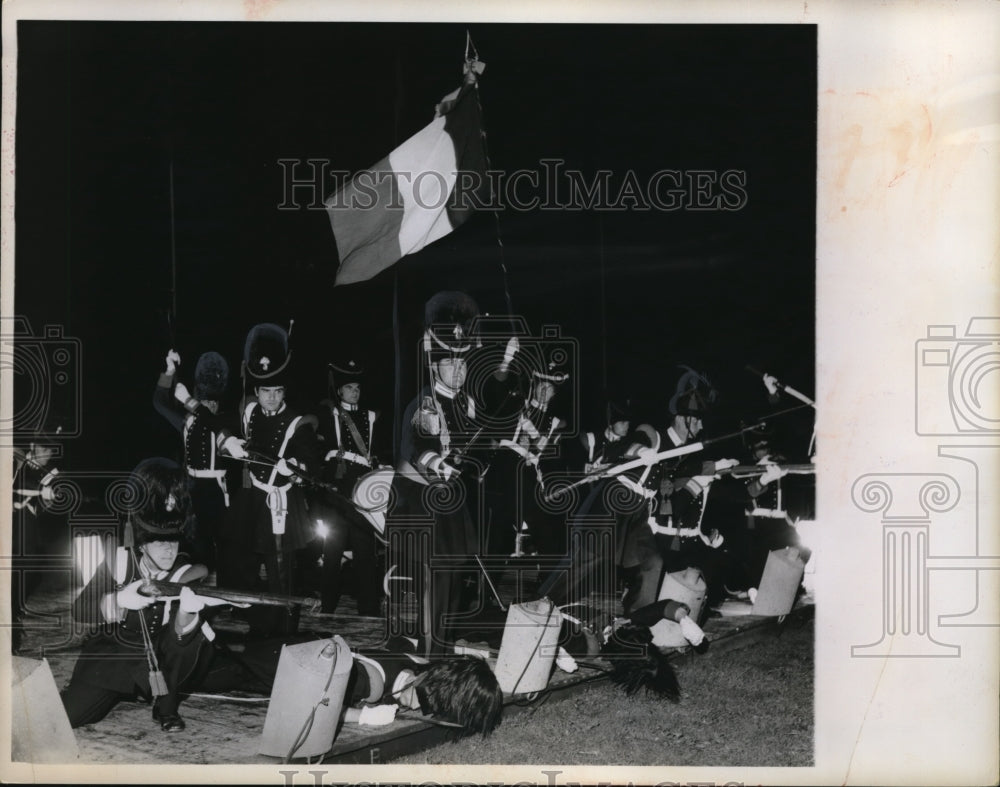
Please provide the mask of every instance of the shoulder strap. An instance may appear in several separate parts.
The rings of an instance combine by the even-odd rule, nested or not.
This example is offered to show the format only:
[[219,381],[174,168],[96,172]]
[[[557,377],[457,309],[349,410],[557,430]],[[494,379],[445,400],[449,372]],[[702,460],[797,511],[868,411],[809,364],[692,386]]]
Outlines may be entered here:
[[252,414],[258,403],[257,401],[250,401],[245,407],[243,415],[243,431],[244,437],[249,437],[249,424]]

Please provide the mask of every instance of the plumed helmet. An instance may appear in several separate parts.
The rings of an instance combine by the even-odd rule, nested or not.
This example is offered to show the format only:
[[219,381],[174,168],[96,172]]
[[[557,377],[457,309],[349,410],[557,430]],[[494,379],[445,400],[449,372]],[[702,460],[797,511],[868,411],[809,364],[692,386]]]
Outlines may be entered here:
[[605,411],[606,424],[610,425],[620,421],[631,421],[633,417],[631,402],[628,398],[620,398],[609,399],[606,404]]
[[197,362],[194,373],[194,397],[200,400],[219,400],[224,396],[228,381],[228,375],[229,369],[226,361],[218,352],[210,351],[201,355]]
[[531,372],[533,380],[548,382],[558,385],[569,379],[569,373],[567,367],[567,354],[562,348],[552,348],[547,351],[543,350],[540,354],[539,363],[535,365]]
[[287,383],[291,354],[289,347],[289,336],[285,329],[273,323],[262,323],[254,326],[247,335],[244,351],[244,367],[247,379],[253,386],[281,386]]
[[424,328],[425,326],[424,342],[425,350],[433,356],[440,354],[459,354],[467,352],[474,345],[471,334],[473,319],[479,315],[479,308],[474,299],[466,293],[459,291],[441,291],[432,296],[425,305]]
[[681,365],[682,373],[677,383],[676,390],[669,403],[669,410],[672,415],[693,416],[703,418],[710,413],[718,397],[717,391],[706,375],[687,366]]
[[129,476],[129,487],[125,510],[132,529],[132,536],[136,545],[152,541],[178,541],[181,537],[181,531],[188,514],[190,500],[187,489],[186,477],[181,467],[170,459],[155,457],[141,461]]

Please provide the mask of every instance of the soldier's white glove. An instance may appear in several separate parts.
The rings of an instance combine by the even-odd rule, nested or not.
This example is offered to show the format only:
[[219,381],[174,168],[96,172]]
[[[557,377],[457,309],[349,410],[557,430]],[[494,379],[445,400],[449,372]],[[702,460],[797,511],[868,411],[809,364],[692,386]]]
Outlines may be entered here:
[[197,594],[188,587],[184,586],[181,590],[179,598],[181,611],[188,613],[195,613],[200,612],[205,606],[215,606],[224,605],[229,602],[218,598],[201,596]]
[[776,377],[768,374],[763,374],[763,380],[764,384],[769,394],[773,396],[778,393]]
[[422,401],[421,406],[414,414],[412,424],[417,427],[421,434],[429,436],[435,436],[440,434],[440,420],[433,401],[430,397],[424,397]]
[[716,473],[739,465],[739,461],[737,459],[729,458],[717,460],[714,462]]
[[182,383],[178,382],[175,387],[174,392],[174,397],[181,403],[186,405],[188,401],[192,398],[190,393],[186,386]]
[[767,468],[759,478],[759,482],[761,486],[765,486],[770,483],[786,475],[787,474],[787,470],[775,464],[768,464]]
[[703,542],[711,548],[716,549],[720,547],[724,541],[724,538],[717,529],[713,529],[707,536],[703,534],[701,536]]
[[442,461],[439,466],[438,471],[445,481],[449,481],[453,477],[459,474],[460,470],[457,468],[447,463]]
[[717,476],[713,475],[700,475],[698,476],[694,476],[690,479],[703,490],[706,489]]
[[40,489],[40,493],[41,499],[45,502],[52,502],[55,498],[55,493],[51,486],[47,485],[43,485]]
[[679,622],[681,633],[690,644],[696,647],[702,643],[705,637],[704,631],[700,628],[692,618],[688,616],[684,616]]
[[290,465],[290,461],[281,457],[275,465],[275,468],[279,474],[287,476],[293,475],[294,471]]
[[129,584],[117,591],[116,596],[116,603],[122,608],[132,610],[139,610],[147,607],[154,603],[156,599],[150,596],[146,596],[139,593],[139,588],[143,583],[144,580],[138,579]]
[[557,652],[557,656],[555,662],[556,666],[561,670],[568,673],[572,673],[578,670],[578,665],[575,659],[560,645]]
[[392,723],[395,719],[398,706],[394,704],[386,704],[362,708],[359,716],[358,723],[362,725],[371,726],[384,726]]
[[246,441],[231,435],[223,443],[222,448],[228,455],[236,459],[246,459],[249,455],[245,448]]
[[503,360],[500,366],[500,371],[504,372],[508,371],[509,366],[519,349],[519,340],[515,337],[511,337],[509,340],[505,349]]
[[298,471],[303,471],[307,469],[294,458],[280,458],[275,466],[279,474],[287,476],[291,476],[293,481],[299,480],[297,474]]
[[173,375],[176,371],[176,367],[180,365],[181,361],[179,354],[174,350],[172,349],[168,351],[165,359],[166,367],[166,373],[169,375]]

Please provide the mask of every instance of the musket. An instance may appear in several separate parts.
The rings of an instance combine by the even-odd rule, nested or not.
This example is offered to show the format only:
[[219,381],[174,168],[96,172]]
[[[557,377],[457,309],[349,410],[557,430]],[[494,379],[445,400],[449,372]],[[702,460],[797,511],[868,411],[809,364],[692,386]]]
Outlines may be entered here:
[[[288,464],[289,468],[293,470],[293,477],[301,479],[302,482],[314,487],[318,487],[343,497],[332,483],[326,482],[308,474],[304,471],[294,464]],[[255,459],[257,464],[262,464],[273,467],[278,464],[280,460],[267,454],[254,450],[247,449],[247,454]]]
[[698,442],[688,444],[641,456],[636,459],[591,473],[567,486],[557,488],[546,495],[546,499],[550,501],[562,494],[577,486],[606,478],[613,477],[632,469],[654,465],[666,460],[702,451],[708,445],[730,439],[746,432],[761,429],[765,424],[761,422],[732,433]]
[[200,585],[196,583],[187,584],[149,579],[145,579],[139,589],[139,593],[144,596],[170,598],[179,596],[184,587],[201,596],[216,598],[230,602],[236,605],[260,605],[290,607],[303,606],[310,608],[319,604],[319,599],[308,597],[299,597],[280,594],[255,592]]
[[801,464],[768,464],[740,465],[716,471],[720,475],[731,475],[735,477],[751,477],[765,473],[770,467],[776,467],[784,471],[789,474],[815,474],[815,465],[810,463],[803,463]]

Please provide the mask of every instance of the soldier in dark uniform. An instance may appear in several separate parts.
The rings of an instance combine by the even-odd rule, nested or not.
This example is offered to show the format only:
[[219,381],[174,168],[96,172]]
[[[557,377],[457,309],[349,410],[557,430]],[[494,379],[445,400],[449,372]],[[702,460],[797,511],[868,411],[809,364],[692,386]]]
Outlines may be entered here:
[[[479,733],[487,737],[501,721],[504,694],[486,660],[467,655],[429,660],[417,654],[413,641],[398,637],[386,641],[383,647],[355,649],[345,691],[342,716],[344,722],[373,726],[387,725],[397,718],[397,713],[413,710],[455,726],[456,735]],[[204,692],[224,692],[239,689],[270,694],[277,674],[283,647],[302,641],[315,641],[315,637],[302,634],[290,641],[285,639],[249,641],[237,657],[225,651],[217,652],[210,672],[201,687]],[[286,669],[296,670],[302,667],[286,662]]]
[[69,683],[60,696],[72,727],[99,722],[119,701],[142,698],[153,703],[153,717],[165,732],[184,730],[185,723],[178,713],[182,693],[195,689],[211,662],[213,632],[201,615],[205,605],[223,603],[216,599],[205,599],[184,588],[175,607],[172,600],[161,600],[139,593],[145,579],[158,579],[184,583],[200,580],[208,573],[204,565],[192,565],[179,549],[181,529],[190,506],[185,475],[173,461],[159,458],[141,462],[130,477],[136,508],[129,513],[120,545],[111,537],[105,541],[105,555],[72,606],[76,622],[93,626],[97,629],[85,642]]
[[[479,511],[479,469],[468,452],[470,438],[476,433],[477,404],[464,390],[467,371],[466,358],[474,343],[468,332],[479,307],[466,293],[447,291],[434,295],[426,304],[424,345],[431,380],[406,407],[401,424],[401,446],[393,482],[394,502],[387,519],[392,563],[397,564],[401,576],[410,578],[419,603],[418,626],[407,633],[420,639],[423,653],[445,653],[453,640],[447,616],[460,610],[463,580],[469,578],[470,558],[480,551],[480,530],[470,511]],[[429,550],[410,540],[413,529],[429,525],[432,529]],[[389,604],[399,605],[402,594],[393,589]]]
[[32,557],[43,553],[46,542],[61,524],[49,511],[57,497],[53,486],[60,473],[54,462],[62,429],[62,420],[52,416],[41,430],[32,430],[26,445],[16,445],[13,451],[12,524],[12,558],[11,589],[12,651],[16,652],[20,647],[28,598],[39,586],[43,576],[42,572],[30,570]]
[[377,413],[360,407],[364,371],[354,360],[342,364],[328,363],[328,371],[330,386],[336,397],[322,400],[319,412],[319,435],[324,453],[324,475],[327,480],[339,485],[341,494],[349,497],[356,480],[379,465],[373,451],[373,442]]
[[216,352],[207,352],[200,356],[194,371],[195,384],[193,397],[184,384],[175,380],[180,357],[173,349],[166,355],[166,369],[159,377],[153,398],[154,408],[182,434],[184,446],[184,468],[189,477],[193,528],[185,534],[192,550],[192,558],[214,570],[216,557],[216,544],[229,503],[225,464],[221,457],[245,458],[246,454],[234,432],[234,425],[228,423],[219,406],[228,384],[228,366],[224,358]]
[[[644,505],[644,498],[633,495],[629,489],[612,476],[592,481],[579,492],[582,498],[579,507],[572,511],[568,531],[570,539],[564,559],[542,583],[538,592],[559,604],[582,601],[588,593],[599,585],[607,592],[614,589],[607,586],[611,579],[614,555],[601,544],[592,542],[586,526],[597,519],[616,520],[622,509],[620,498],[626,498],[640,506]],[[631,415],[627,399],[612,399],[607,402],[604,411],[604,427],[601,431],[584,432],[578,441],[569,444],[568,458],[571,464],[582,469],[585,474],[596,473],[627,461],[630,447],[634,452],[638,447],[630,429]]]
[[[563,520],[555,516],[542,505],[541,497],[544,492],[544,473],[554,461],[557,445],[568,422],[551,413],[549,407],[558,390],[570,378],[554,355],[546,360],[538,359],[531,370],[528,390],[510,427],[500,435],[487,479],[491,517],[488,550],[491,554],[503,554],[541,551],[546,554],[562,554],[565,549]],[[526,550],[525,541],[531,546]]]
[[[707,598],[703,611],[706,615],[710,604],[718,602],[724,595],[724,582],[729,556],[723,548],[724,536],[703,517],[709,488],[720,472],[736,466],[738,461],[732,458],[706,459],[702,453],[696,453],[667,460],[660,464],[661,477],[657,497],[649,523],[660,560],[651,557],[645,533],[640,549],[647,558],[640,577],[645,591],[655,592],[653,585],[658,586],[663,571],[672,572],[691,567],[701,569],[708,587]],[[664,433],[662,451],[694,442],[703,429],[703,419],[710,414],[717,392],[705,375],[687,367],[680,367],[684,369],[669,405],[672,421]]]
[[[338,364],[328,363],[330,387],[336,396],[320,402],[318,435],[323,455],[323,480],[330,484],[344,498],[350,499],[356,484],[361,477],[380,466],[374,452],[377,415],[375,411],[361,408],[359,404],[362,393],[363,369],[354,361]],[[375,533],[371,523],[343,506],[329,506],[329,495],[319,492],[316,508],[322,509],[327,530],[323,540],[322,612],[334,613],[342,590],[342,563],[345,551],[351,551],[359,614],[373,616],[381,615],[380,601],[383,572],[379,566]]]
[[580,448],[582,448],[582,460],[577,462],[577,466],[582,466],[584,473],[590,473],[602,468],[606,468],[620,461],[626,447],[623,442],[624,437],[629,434],[631,423],[629,400],[611,400],[607,401],[605,409],[605,427],[602,431],[581,433],[579,438]]
[[745,487],[742,528],[737,529],[732,540],[736,541],[732,570],[726,584],[727,590],[737,592],[759,587],[769,552],[789,546],[799,548],[804,560],[808,560],[810,552],[801,545],[782,487],[782,479],[792,479],[788,474],[788,460],[774,450],[768,434],[755,434],[748,443],[753,463],[763,468],[762,472],[744,481]]
[[[265,566],[268,588],[272,593],[293,593],[297,553],[317,537],[297,469],[306,474],[319,469],[315,416],[301,414],[285,401],[291,355],[286,331],[275,324],[259,324],[248,333],[244,356],[245,380],[253,387],[254,395],[246,400],[242,410],[243,445],[248,455],[243,487],[235,496],[224,527],[224,552],[219,561],[218,577],[220,585],[242,589],[255,589],[261,564]],[[253,610],[258,616],[283,611],[273,608],[269,610]]]

